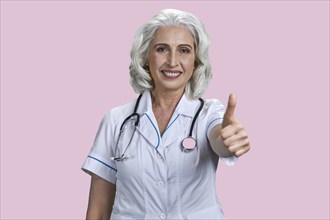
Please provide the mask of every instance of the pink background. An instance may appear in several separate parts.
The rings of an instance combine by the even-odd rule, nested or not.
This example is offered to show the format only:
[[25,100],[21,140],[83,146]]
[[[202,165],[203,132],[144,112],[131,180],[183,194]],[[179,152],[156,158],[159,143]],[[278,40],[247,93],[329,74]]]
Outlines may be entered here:
[[202,19],[212,40],[210,52],[214,77],[204,98],[215,97],[226,103],[229,93],[234,91],[238,97],[237,115],[248,130],[253,149],[233,167],[226,167],[222,162],[219,166],[218,191],[227,219],[329,219],[329,1],[171,1],[167,2],[135,1],[1,1],[1,219],[84,219],[87,203],[90,177],[79,170],[92,144],[99,122],[106,111],[113,107],[124,103],[136,97],[128,82],[129,52],[135,30],[162,8],[176,8],[192,12]]

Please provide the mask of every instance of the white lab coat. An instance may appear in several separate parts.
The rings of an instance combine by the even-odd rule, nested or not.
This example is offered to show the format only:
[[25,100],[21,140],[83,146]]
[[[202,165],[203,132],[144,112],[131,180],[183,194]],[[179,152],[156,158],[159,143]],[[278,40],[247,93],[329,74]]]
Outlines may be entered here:
[[[190,101],[183,95],[165,131],[161,137],[152,109],[150,91],[144,91],[137,111],[140,115],[140,121],[131,143],[126,152],[128,158],[122,161],[113,161],[110,157],[116,157],[122,154],[126,147],[120,146],[116,147],[120,127],[127,116],[132,114],[136,100],[123,106],[117,107],[106,114],[101,123],[92,148],[82,168],[85,171],[92,172],[116,185],[117,190],[111,219],[223,219],[223,213],[216,192],[216,171],[219,157],[211,150],[208,138],[211,129],[222,121],[225,110],[224,106],[216,99],[206,100],[203,108],[194,126],[193,136],[197,141],[197,147],[189,152],[182,151],[181,141],[188,136],[192,120],[200,104],[199,100]],[[235,163],[236,157],[224,158],[228,164]],[[131,132],[126,132],[130,134],[122,138],[126,144],[127,138],[131,138]]]

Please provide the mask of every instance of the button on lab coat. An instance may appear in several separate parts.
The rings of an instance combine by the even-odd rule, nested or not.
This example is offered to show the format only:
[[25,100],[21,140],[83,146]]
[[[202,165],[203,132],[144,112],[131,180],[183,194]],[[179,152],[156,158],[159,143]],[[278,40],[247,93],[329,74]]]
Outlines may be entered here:
[[[126,154],[128,158],[121,161],[115,161],[110,158],[120,156],[127,146],[116,146],[120,128],[126,117],[132,114],[136,101],[127,104],[113,109],[105,115],[100,125],[92,148],[82,168],[85,171],[92,172],[116,185],[116,195],[111,219],[223,219],[223,213],[216,192],[216,173],[219,157],[212,151],[208,139],[208,135],[213,127],[222,122],[225,109],[221,103],[215,99],[206,100],[193,129],[193,136],[197,141],[197,146],[193,151],[185,152],[181,146],[182,140],[188,136],[193,118],[200,104],[199,100],[189,100],[183,95],[167,127],[161,136],[152,109],[150,91],[144,91],[137,111],[140,115],[140,122],[135,132],[131,143],[127,149]],[[225,162],[230,164],[235,162],[236,157],[224,158]],[[122,139],[131,138],[129,134]],[[128,139],[122,142],[128,143]]]

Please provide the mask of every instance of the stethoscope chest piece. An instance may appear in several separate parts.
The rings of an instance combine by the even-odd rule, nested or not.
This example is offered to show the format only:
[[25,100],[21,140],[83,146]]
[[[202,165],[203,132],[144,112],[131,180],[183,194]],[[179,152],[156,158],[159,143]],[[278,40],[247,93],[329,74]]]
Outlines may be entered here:
[[182,142],[182,147],[184,151],[190,151],[194,149],[195,149],[196,145],[197,145],[196,141],[193,137],[189,136],[189,137],[184,138]]
[[204,103],[203,99],[199,98],[200,104],[200,105],[192,121],[192,122],[189,133],[188,137],[184,138],[181,144],[182,147],[185,152],[187,152],[195,149],[197,145],[196,139],[192,137],[192,134],[195,123],[197,118],[203,107]]

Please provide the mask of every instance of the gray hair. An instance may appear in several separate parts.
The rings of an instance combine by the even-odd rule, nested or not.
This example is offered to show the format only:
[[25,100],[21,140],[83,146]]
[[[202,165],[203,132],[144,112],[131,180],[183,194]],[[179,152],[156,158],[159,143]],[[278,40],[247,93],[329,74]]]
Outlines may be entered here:
[[165,26],[182,26],[188,29],[193,36],[196,50],[196,67],[191,78],[187,84],[185,90],[186,96],[190,99],[196,99],[202,96],[206,89],[209,81],[212,76],[208,52],[210,41],[203,24],[197,17],[190,13],[174,9],[164,9],[145,24],[138,29],[134,38],[130,56],[131,56],[131,63],[129,69],[131,78],[130,83],[136,93],[141,93],[148,89],[153,89],[153,84],[152,79],[146,64],[147,60],[149,47],[155,32],[159,28]]

